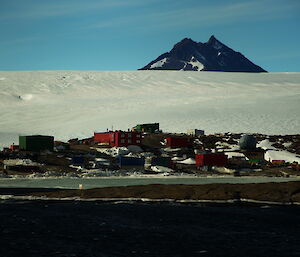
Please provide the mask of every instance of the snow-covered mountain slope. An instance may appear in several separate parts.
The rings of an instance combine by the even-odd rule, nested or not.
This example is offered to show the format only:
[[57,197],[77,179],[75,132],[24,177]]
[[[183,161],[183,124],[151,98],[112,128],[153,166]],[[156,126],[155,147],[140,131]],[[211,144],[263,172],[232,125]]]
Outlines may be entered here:
[[204,129],[206,133],[221,132],[258,132],[268,134],[289,134],[300,133],[300,73],[239,73],[160,71],[27,71],[0,72],[0,146],[7,145],[13,142],[18,143],[17,136],[21,134],[45,134],[54,135],[57,140],[66,140],[73,137],[87,137],[92,136],[94,131],[104,131],[108,128],[119,129],[131,128],[138,123],[151,122],[160,122],[160,126],[164,131],[177,132],[184,132],[190,128]]
[[196,42],[188,38],[184,39],[175,45],[170,52],[164,53],[141,69],[142,70],[181,70],[190,71],[188,70],[197,71],[218,71],[241,72],[266,72],[265,70],[253,63],[242,54],[233,50],[222,43],[213,36],[211,36],[207,43]]

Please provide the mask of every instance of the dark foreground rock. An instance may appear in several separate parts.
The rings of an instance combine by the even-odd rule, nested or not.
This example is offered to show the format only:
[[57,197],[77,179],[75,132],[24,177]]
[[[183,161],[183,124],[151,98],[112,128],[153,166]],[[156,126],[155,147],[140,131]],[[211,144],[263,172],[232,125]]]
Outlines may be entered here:
[[196,205],[160,204],[134,204],[122,203],[117,204],[93,202],[71,201],[2,201],[0,205],[0,235],[1,239],[0,256],[10,257],[15,256],[74,256],[173,256],[223,256],[270,256],[274,257],[285,256],[300,256],[299,221],[300,208],[295,206],[251,207],[245,207],[230,205],[226,207]]
[[52,198],[79,197],[84,199],[91,198],[138,198],[161,199],[194,200],[222,200],[251,199],[261,201],[268,201],[284,203],[300,203],[300,182],[285,182],[281,183],[268,183],[246,184],[217,184],[195,185],[148,185],[134,186],[112,187],[101,188],[82,190],[63,190],[51,192],[46,192],[30,193],[30,195],[52,197]]

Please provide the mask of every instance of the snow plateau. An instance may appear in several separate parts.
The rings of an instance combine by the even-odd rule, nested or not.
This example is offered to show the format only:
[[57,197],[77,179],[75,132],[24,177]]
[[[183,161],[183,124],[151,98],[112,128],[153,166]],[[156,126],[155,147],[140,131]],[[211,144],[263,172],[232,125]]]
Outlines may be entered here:
[[131,128],[138,123],[159,122],[162,130],[172,132],[184,132],[190,128],[204,129],[206,133],[223,132],[257,132],[267,134],[292,134],[299,133],[300,123],[300,73],[246,73],[158,71],[1,71],[0,76],[0,146],[7,146],[13,142],[18,143],[18,135],[35,134],[45,134],[54,135],[56,140],[65,140],[75,137],[91,137],[94,131],[104,131],[108,128],[119,129]]

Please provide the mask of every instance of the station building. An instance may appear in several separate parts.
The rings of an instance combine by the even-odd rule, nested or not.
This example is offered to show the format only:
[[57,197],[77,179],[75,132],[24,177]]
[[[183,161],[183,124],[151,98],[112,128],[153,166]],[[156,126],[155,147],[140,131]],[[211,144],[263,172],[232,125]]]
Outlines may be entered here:
[[126,147],[130,145],[141,145],[142,141],[142,137],[141,132],[133,131],[109,131],[111,132],[94,133],[94,142],[103,145],[107,145],[113,147]]

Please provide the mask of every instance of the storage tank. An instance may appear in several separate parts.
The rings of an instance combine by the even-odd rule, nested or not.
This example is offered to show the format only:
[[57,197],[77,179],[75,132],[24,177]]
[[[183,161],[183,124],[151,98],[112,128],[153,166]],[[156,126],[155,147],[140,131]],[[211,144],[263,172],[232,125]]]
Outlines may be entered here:
[[257,144],[256,138],[252,135],[243,135],[240,140],[239,143],[240,149],[243,150],[255,150],[256,148],[256,142]]

